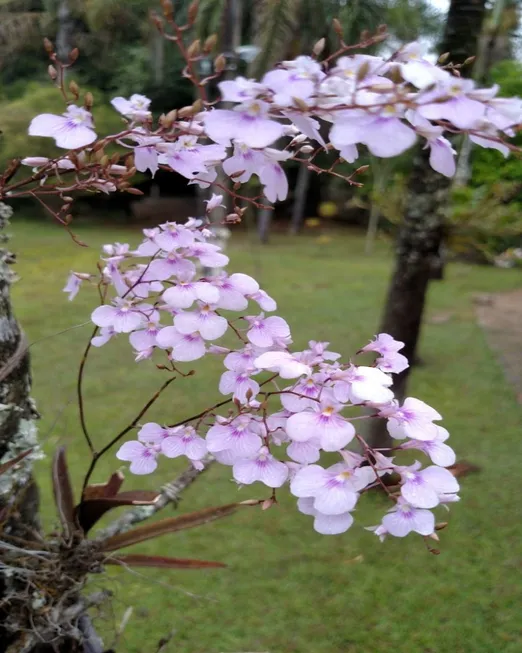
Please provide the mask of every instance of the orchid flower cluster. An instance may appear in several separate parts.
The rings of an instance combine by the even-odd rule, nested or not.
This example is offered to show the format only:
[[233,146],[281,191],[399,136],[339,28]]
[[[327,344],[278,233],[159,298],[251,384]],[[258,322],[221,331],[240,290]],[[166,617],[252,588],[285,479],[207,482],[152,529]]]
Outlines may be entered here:
[[[161,458],[185,457],[197,468],[207,453],[231,469],[232,478],[241,486],[260,482],[274,491],[288,483],[300,511],[313,517],[316,532],[336,535],[347,530],[353,522],[352,514],[362,493],[382,483],[382,475],[395,472],[400,478],[400,492],[390,495],[395,505],[374,530],[377,535],[402,537],[412,532],[435,537],[435,518],[431,508],[457,500],[458,482],[446,467],[455,463],[454,451],[444,443],[449,433],[436,423],[442,415],[420,400],[410,397],[401,405],[393,398],[391,374],[403,371],[409,363],[400,352],[403,344],[381,333],[357,354],[378,354],[374,362],[341,363],[339,354],[328,349],[328,343],[311,341],[307,350],[292,352],[290,325],[281,317],[273,314],[277,304],[252,277],[241,273],[226,274],[228,259],[209,239],[208,221],[190,219],[185,225],[168,222],[144,232],[145,238],[136,249],[120,243],[104,246],[99,279],[83,273],[72,273],[65,289],[72,299],[85,279],[97,283],[106,301],[92,312],[92,322],[100,329],[90,343],[97,348],[125,333],[138,361],[153,359],[158,353],[167,364],[159,367],[182,374],[179,365],[201,359],[206,355],[223,357],[224,370],[219,381],[219,390],[227,399],[194,417],[170,426],[149,422],[140,426],[135,440],[125,441],[116,454],[120,460],[129,461],[132,474],[150,474],[156,469]],[[434,463],[422,469],[420,462],[404,466],[370,448],[356,430],[361,419],[386,419],[390,435],[397,440],[397,449],[413,449],[426,455]],[[338,455],[338,461],[325,468],[319,463],[323,451]],[[198,277],[198,266],[218,270],[210,276]],[[236,345],[218,344],[227,333],[233,335]],[[357,440],[362,446],[362,455],[346,448]],[[227,403],[231,410],[217,410]]]
[[[356,354],[375,358],[343,362],[327,343],[312,341],[304,351],[293,352],[289,324],[275,314],[276,302],[248,275],[223,271],[229,259],[211,239],[212,211],[223,204],[223,195],[212,194],[204,220],[192,218],[184,225],[172,221],[144,231],[144,241],[135,249],[120,243],[104,246],[97,285],[103,302],[91,315],[97,329],[90,346],[99,347],[126,333],[138,362],[164,356],[161,368],[178,375],[187,375],[178,366],[209,356],[222,356],[224,368],[218,387],[225,399],[197,415],[174,424],[141,423],[136,439],[124,443],[116,454],[137,474],[153,473],[162,458],[185,457],[198,469],[209,454],[229,468],[238,485],[263,484],[273,491],[266,507],[275,501],[276,490],[287,483],[296,500],[298,510],[313,517],[316,532],[336,535],[349,529],[360,496],[375,486],[382,486],[394,504],[378,525],[369,528],[382,539],[414,532],[437,540],[434,508],[457,501],[458,483],[448,468],[456,461],[438,412],[420,400],[409,396],[401,405],[392,394],[392,375],[402,372],[409,364],[400,351],[403,344],[382,333]],[[234,201],[226,222],[240,221],[246,202],[265,207],[257,198],[236,192],[255,175],[270,203],[287,198],[289,187],[282,163],[292,159],[318,172],[328,172],[353,184],[363,165],[347,176],[336,170],[339,164],[358,160],[361,145],[378,158],[399,156],[420,140],[428,150],[432,169],[451,178],[455,172],[455,152],[447,135],[465,133],[473,143],[508,154],[512,146],[507,142],[522,122],[522,100],[497,97],[498,88],[477,88],[474,82],[460,77],[458,65],[436,66],[423,57],[419,43],[408,44],[389,58],[363,54],[347,55],[349,45],[320,62],[316,57],[300,56],[266,73],[260,81],[240,77],[217,84],[227,108],[217,107],[205,97],[205,84],[216,76],[200,80],[193,71],[195,60],[181,44],[179,28],[175,39],[187,60],[186,74],[202,94],[192,106],[153,118],[148,97],[113,98],[112,105],[125,118],[125,127],[120,133],[98,138],[92,112],[92,97],[86,94],[83,108],[71,103],[63,115],[41,114],[31,121],[29,134],[50,137],[67,153],[53,160],[28,158],[21,162],[35,169],[30,181],[44,186],[39,192],[61,195],[68,210],[73,190],[136,192],[129,183],[136,170],[155,175],[159,168],[175,172],[203,188],[224,189]],[[388,453],[410,449],[426,456],[431,464],[402,465],[369,446],[356,427],[363,420],[383,419],[397,444]],[[83,281],[96,282],[90,274],[73,272],[65,288],[72,299]],[[316,165],[315,158],[322,151],[336,153],[337,158],[327,171]],[[130,154],[120,166],[120,154],[106,155],[103,148],[117,144]],[[327,468],[320,463],[323,451],[338,458]],[[392,473],[400,480],[392,491],[382,478]],[[57,217],[67,227],[72,216]],[[238,339],[234,346],[227,343],[232,334]]]
[[[127,127],[123,132],[103,138],[102,144],[115,142],[133,151],[135,169],[154,175],[160,167],[174,171],[205,189],[216,180],[219,171],[241,185],[257,174],[266,198],[272,202],[286,199],[288,192],[288,182],[281,163],[289,159],[300,161],[315,169],[313,159],[321,150],[335,150],[339,156],[334,166],[343,161],[353,163],[359,156],[359,146],[363,145],[376,157],[395,157],[410,149],[419,138],[430,151],[430,163],[435,170],[451,178],[455,172],[455,151],[445,134],[468,133],[472,142],[486,148],[495,148],[507,157],[510,146],[506,142],[522,119],[522,100],[497,97],[498,87],[478,88],[472,80],[460,78],[456,69],[445,69],[424,59],[419,43],[410,43],[389,59],[359,53],[321,62],[309,56],[300,56],[266,73],[260,81],[240,77],[219,83],[222,100],[233,105],[230,109],[214,108],[211,103],[198,102],[182,111],[161,116],[155,129],[149,99],[139,94],[112,99],[112,106],[126,118]],[[118,178],[126,169],[117,165],[101,167],[94,174],[87,158],[78,160],[78,150],[95,151],[96,134],[90,98],[85,107],[70,105],[62,116],[42,114],[34,118],[29,129],[31,135],[53,137],[59,147],[76,151],[74,157],[66,156],[54,161],[30,156],[22,162],[37,169],[76,170],[78,182],[87,172],[91,190],[110,192],[119,189]],[[66,183],[62,191],[71,190]]]

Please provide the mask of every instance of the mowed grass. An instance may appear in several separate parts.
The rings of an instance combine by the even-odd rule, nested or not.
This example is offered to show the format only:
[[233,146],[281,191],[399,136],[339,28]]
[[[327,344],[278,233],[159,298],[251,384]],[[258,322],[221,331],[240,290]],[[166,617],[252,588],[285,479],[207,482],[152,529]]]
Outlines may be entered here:
[[[420,349],[425,364],[412,374],[410,393],[435,406],[443,414],[458,456],[480,466],[481,472],[462,479],[462,502],[451,509],[449,528],[441,532],[440,556],[430,555],[418,536],[381,543],[362,527],[376,523],[387,506],[382,496],[365,497],[356,513],[356,525],[344,536],[326,537],[314,533],[310,518],[298,513],[287,491],[282,491],[280,505],[265,512],[251,508],[224,520],[135,547],[134,551],[225,561],[229,568],[215,571],[143,571],[138,576],[120,568],[92,581],[92,587],[106,586],[114,591],[114,602],[96,621],[108,643],[127,606],[135,608],[117,647],[129,653],[154,651],[158,640],[175,629],[174,637],[165,650],[180,653],[244,652],[309,653],[519,653],[522,649],[520,610],[522,595],[522,531],[520,523],[521,408],[475,321],[472,294],[508,290],[522,285],[520,272],[452,263],[445,282],[433,284]],[[100,244],[113,241],[136,243],[141,235],[136,228],[78,227],[76,231],[91,247],[79,248],[56,225],[14,219],[12,247],[19,255],[17,270],[21,278],[14,288],[15,310],[33,344],[34,394],[43,417],[39,429],[49,455],[58,444],[66,444],[77,491],[88,463],[88,452],[79,430],[74,388],[78,366],[91,326],[72,328],[87,321],[96,300],[94,291],[84,290],[71,304],[61,291],[69,270],[94,271]],[[231,269],[253,274],[279,302],[279,313],[288,319],[298,348],[311,339],[331,341],[333,348],[348,356],[375,334],[392,262],[390,247],[381,242],[372,258],[364,256],[361,235],[339,230],[323,245],[310,236],[295,238],[276,236],[270,246],[259,250],[245,235],[235,234],[230,245]],[[86,370],[85,396],[88,425],[98,447],[129,422],[162,382],[163,375],[146,362],[136,366],[124,337],[93,353]],[[218,401],[217,384],[219,361],[197,366],[197,375],[174,383],[148,417],[172,423]],[[236,489],[227,469],[215,467],[184,495],[181,512],[262,495],[262,487]],[[157,474],[143,478],[127,477],[126,487],[156,488],[173,477],[180,466],[164,458]],[[38,465],[47,527],[55,524],[47,460]],[[94,481],[101,481],[120,464],[110,454],[96,472]],[[429,321],[443,313],[450,319]]]

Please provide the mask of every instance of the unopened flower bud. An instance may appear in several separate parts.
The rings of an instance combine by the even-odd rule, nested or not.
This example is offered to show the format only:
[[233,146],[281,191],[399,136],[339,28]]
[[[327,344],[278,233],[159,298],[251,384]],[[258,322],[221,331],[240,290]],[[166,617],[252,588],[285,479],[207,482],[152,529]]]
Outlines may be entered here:
[[305,146],[301,147],[299,151],[305,154],[309,154],[313,152],[315,148],[310,145],[303,145]]
[[79,97],[79,88],[77,84],[74,80],[71,80],[69,84],[69,89],[76,99]]
[[290,144],[293,145],[299,144],[304,142],[305,140],[306,142],[307,136],[304,134],[300,134],[294,138],[291,142]]
[[222,53],[215,58],[214,63],[214,68],[217,73],[218,73],[222,72],[225,68],[226,64],[226,59]]
[[79,53],[79,49],[77,48],[73,48],[69,53],[68,57],[70,62],[73,63],[78,59]]
[[44,48],[48,54],[53,54],[54,52],[54,48],[53,44],[48,38],[44,38],[43,42],[44,46]]
[[91,92],[86,92],[84,98],[84,105],[87,110],[89,110],[93,107],[94,100],[93,96]]
[[203,52],[207,54],[213,51],[216,46],[218,39],[218,38],[216,34],[212,34],[205,40],[203,48]]
[[300,109],[304,111],[308,111],[308,106],[304,100],[298,97],[292,97],[292,100],[295,106]]
[[48,68],[48,72],[49,76],[53,81],[57,79],[58,75],[56,68],[52,65],[49,65]]
[[161,4],[164,15],[168,20],[173,18],[174,13],[173,8],[173,4],[171,0],[161,0]]
[[449,52],[445,52],[438,57],[437,63],[441,64],[441,65],[446,63],[448,61],[450,54]]
[[325,47],[326,43],[326,42],[325,38],[320,38],[315,44],[313,48],[313,54],[317,56],[319,56],[323,51]]
[[341,22],[336,18],[335,17],[332,21],[332,26],[336,34],[341,38],[343,37],[343,28]]
[[200,54],[201,50],[200,40],[198,39],[194,41],[193,41],[187,49],[187,55],[189,59],[196,57]]
[[188,24],[191,25],[194,23],[197,17],[198,12],[199,8],[199,4],[198,0],[193,0],[189,6],[188,11]]

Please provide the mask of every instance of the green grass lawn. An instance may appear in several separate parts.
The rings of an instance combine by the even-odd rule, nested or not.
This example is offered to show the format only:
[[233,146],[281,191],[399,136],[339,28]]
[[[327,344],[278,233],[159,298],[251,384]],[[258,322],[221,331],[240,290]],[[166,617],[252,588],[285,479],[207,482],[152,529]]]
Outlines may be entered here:
[[[310,518],[298,513],[286,491],[279,506],[265,512],[253,509],[212,524],[135,547],[135,551],[220,560],[229,564],[228,570],[181,572],[147,571],[139,576],[119,568],[92,583],[112,588],[115,602],[97,621],[108,641],[128,605],[135,607],[117,651],[152,653],[158,640],[174,629],[175,635],[167,650],[179,653],[232,653],[241,652],[302,653],[521,653],[522,533],[520,525],[521,408],[475,321],[472,294],[508,290],[522,285],[521,272],[456,264],[449,267],[446,282],[432,284],[427,317],[448,313],[450,320],[425,324],[420,352],[425,364],[414,371],[410,392],[436,407],[443,414],[458,456],[479,465],[482,472],[462,479],[462,502],[451,510],[450,527],[441,533],[441,556],[430,555],[419,537],[381,543],[362,527],[374,524],[387,505],[381,496],[366,497],[356,515],[356,526],[340,537],[324,537],[313,532]],[[96,300],[92,291],[83,291],[72,304],[61,291],[69,270],[93,271],[101,242],[136,242],[141,234],[132,228],[79,227],[76,232],[92,247],[79,249],[56,225],[19,220],[14,218],[12,248],[19,253],[17,269],[21,279],[14,289],[16,312],[30,338],[34,373],[34,395],[42,414],[40,429],[47,453],[65,443],[78,487],[89,458],[79,429],[74,397],[77,367],[91,328],[87,325],[69,329],[86,321]],[[279,302],[279,313],[289,321],[297,346],[305,345],[308,339],[327,340],[347,357],[375,334],[392,260],[388,245],[380,243],[374,256],[365,257],[360,235],[340,230],[327,245],[308,236],[297,238],[278,236],[262,251],[241,234],[234,236],[230,249],[232,270],[253,274]],[[163,379],[148,363],[134,364],[128,343],[117,341],[95,352],[88,364],[85,389],[87,418],[92,435],[100,445],[129,422]],[[172,423],[219,400],[217,389],[218,367],[211,362],[193,377],[174,383],[149,416]],[[227,469],[215,467],[187,493],[180,510],[186,511],[259,495],[255,487],[237,490]],[[127,487],[157,488],[180,468],[164,458],[159,472],[151,477],[127,479]],[[44,514],[50,528],[54,521],[47,460],[39,464]],[[93,479],[100,482],[119,462],[110,455]]]

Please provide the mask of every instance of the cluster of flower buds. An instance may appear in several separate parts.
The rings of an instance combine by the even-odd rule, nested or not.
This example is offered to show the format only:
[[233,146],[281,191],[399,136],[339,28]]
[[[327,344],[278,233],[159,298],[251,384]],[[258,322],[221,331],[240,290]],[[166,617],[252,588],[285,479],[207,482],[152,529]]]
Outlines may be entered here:
[[[403,371],[409,363],[399,352],[403,344],[382,333],[357,353],[368,361],[342,363],[339,354],[327,349],[328,343],[311,341],[305,351],[293,352],[290,328],[283,318],[273,314],[277,303],[248,275],[223,271],[229,258],[208,241],[211,234],[204,221],[191,219],[184,225],[171,222],[144,231],[145,238],[136,249],[120,243],[104,246],[100,277],[73,272],[64,290],[74,297],[83,281],[96,283],[105,302],[93,311],[92,320],[100,329],[91,342],[96,348],[125,333],[138,361],[161,358],[161,368],[182,374],[179,365],[211,355],[223,357],[224,371],[219,382],[219,391],[229,398],[193,417],[171,425],[147,423],[140,426],[136,438],[123,444],[117,453],[118,459],[130,462],[130,472],[147,475],[155,470],[161,457],[187,457],[196,468],[209,452],[218,462],[231,467],[231,475],[240,486],[259,482],[274,490],[288,483],[300,511],[314,517],[314,528],[325,535],[345,532],[353,522],[352,514],[362,493],[383,483],[383,474],[396,473],[401,481],[397,493],[387,490],[395,505],[374,530],[377,535],[404,536],[412,531],[435,538],[435,518],[431,508],[457,500],[458,482],[446,468],[455,462],[455,454],[445,443],[449,433],[436,423],[442,416],[419,399],[407,398],[401,406],[393,397],[391,373]],[[416,449],[433,462],[423,470],[418,462],[404,467],[367,445],[356,429],[363,420],[384,419],[397,445],[394,449]],[[322,451],[337,454],[339,461],[325,469],[320,463]],[[200,266],[219,270],[215,275],[202,277],[197,274]],[[360,454],[346,448],[353,442],[359,445]],[[232,346],[221,340],[227,334],[234,338]],[[214,207],[221,199],[213,197],[209,204]]]
[[135,170],[155,174],[159,167],[179,173],[193,183],[205,188],[217,179],[220,172],[240,185],[256,174],[270,202],[286,199],[289,184],[281,163],[291,158],[314,168],[314,158],[320,151],[333,150],[339,154],[333,168],[342,161],[353,162],[359,157],[358,145],[363,145],[376,157],[395,157],[409,149],[420,139],[430,151],[430,163],[435,170],[451,178],[455,171],[455,152],[446,135],[466,132],[472,141],[482,147],[497,149],[507,157],[510,147],[506,142],[522,121],[522,101],[517,98],[497,98],[498,87],[478,88],[472,80],[461,78],[455,68],[446,69],[423,58],[419,43],[410,43],[389,58],[359,54],[320,61],[308,56],[300,56],[270,71],[259,81],[239,77],[219,84],[222,99],[234,107],[225,109],[215,108],[199,100],[193,106],[163,115],[155,125],[147,97],[136,94],[127,99],[119,97],[112,100],[113,107],[127,119],[127,128],[120,133],[105,137],[96,144],[97,136],[90,108],[70,105],[62,116],[43,114],[33,119],[28,132],[33,135],[53,137],[59,147],[77,151],[56,161],[27,158],[23,162],[34,167],[77,168],[79,177],[87,175],[93,189],[111,192],[120,187],[114,180],[114,166],[98,166],[95,176],[88,160],[78,165],[78,150],[85,149],[95,155],[104,144],[117,143],[133,152]]

